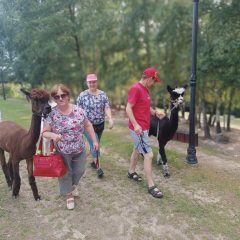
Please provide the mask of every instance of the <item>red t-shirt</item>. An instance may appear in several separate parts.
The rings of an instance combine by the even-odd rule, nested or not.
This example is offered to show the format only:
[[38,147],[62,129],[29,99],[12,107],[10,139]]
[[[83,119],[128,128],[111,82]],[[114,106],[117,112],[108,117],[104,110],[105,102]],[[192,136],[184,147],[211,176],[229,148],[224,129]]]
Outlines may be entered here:
[[[133,114],[137,122],[142,128],[142,130],[149,130],[150,126],[150,105],[151,101],[148,89],[138,82],[131,87],[128,93],[128,102],[134,106],[132,108]],[[130,129],[134,130],[134,128],[130,120],[128,125]]]

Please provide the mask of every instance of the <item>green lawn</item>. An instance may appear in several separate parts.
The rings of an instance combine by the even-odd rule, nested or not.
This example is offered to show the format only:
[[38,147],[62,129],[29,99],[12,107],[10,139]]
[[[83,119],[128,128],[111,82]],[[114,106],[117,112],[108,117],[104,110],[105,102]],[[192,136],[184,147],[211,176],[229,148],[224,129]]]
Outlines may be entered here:
[[23,126],[27,128],[28,128],[31,120],[31,103],[29,102],[25,99],[7,99],[7,101],[5,101],[1,99],[0,102],[0,110],[2,118],[2,120],[9,120],[14,121]]

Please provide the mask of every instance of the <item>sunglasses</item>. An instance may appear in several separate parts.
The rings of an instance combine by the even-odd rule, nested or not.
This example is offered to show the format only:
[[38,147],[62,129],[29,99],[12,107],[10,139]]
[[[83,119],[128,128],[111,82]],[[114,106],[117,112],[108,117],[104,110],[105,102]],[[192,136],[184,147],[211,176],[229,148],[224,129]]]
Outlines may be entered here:
[[65,99],[68,95],[69,94],[59,94],[61,95],[56,95],[52,97],[56,100],[59,100],[61,97],[61,99]]

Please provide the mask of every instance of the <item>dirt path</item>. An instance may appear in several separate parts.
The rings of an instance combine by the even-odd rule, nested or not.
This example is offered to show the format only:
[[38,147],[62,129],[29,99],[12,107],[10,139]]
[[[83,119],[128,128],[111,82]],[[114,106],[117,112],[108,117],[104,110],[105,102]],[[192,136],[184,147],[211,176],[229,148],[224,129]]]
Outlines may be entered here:
[[[37,183],[42,200],[37,202],[33,200],[32,194],[26,178],[26,162],[21,163],[20,171],[21,171],[22,184],[19,198],[12,200],[11,193],[7,188],[2,171],[0,171],[0,240],[15,239],[26,240],[30,239],[39,240],[72,239],[88,240],[127,240],[172,239],[176,240],[223,239],[229,239],[218,233],[214,234],[197,228],[193,228],[195,219],[184,217],[175,210],[178,203],[174,200],[176,195],[187,197],[200,205],[208,204],[218,204],[224,209],[227,200],[225,196],[215,191],[211,191],[201,188],[196,189],[194,184],[184,185],[181,178],[182,174],[175,169],[170,179],[164,179],[159,172],[159,168],[154,168],[153,170],[156,181],[164,191],[166,197],[162,200],[154,199],[146,192],[146,182],[138,183],[129,180],[126,176],[129,160],[116,153],[113,153],[106,148],[103,148],[104,164],[105,176],[102,180],[97,178],[95,172],[88,166],[85,174],[81,182],[81,195],[76,201],[76,207],[74,211],[67,211],[65,204],[65,200],[57,194],[58,190],[57,180],[53,178],[38,178]],[[236,134],[232,144],[219,145],[212,142],[207,143],[201,140],[200,145],[197,149],[198,167],[204,166],[223,172],[227,171],[240,173],[239,150],[239,134]],[[186,152],[186,144],[172,141],[168,144],[167,148],[178,152],[184,156]],[[234,208],[228,214],[239,217],[239,210]],[[143,165],[140,161],[138,171],[143,173]],[[156,144],[154,138],[151,143]],[[126,135],[126,140],[130,136]]]

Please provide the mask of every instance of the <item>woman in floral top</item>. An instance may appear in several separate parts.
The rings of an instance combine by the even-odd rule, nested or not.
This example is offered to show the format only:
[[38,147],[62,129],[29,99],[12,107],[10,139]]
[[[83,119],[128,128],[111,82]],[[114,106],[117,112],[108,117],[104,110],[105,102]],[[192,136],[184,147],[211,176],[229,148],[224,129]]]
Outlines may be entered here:
[[67,196],[67,209],[74,209],[74,196],[78,196],[79,194],[77,186],[81,178],[85,171],[86,156],[85,145],[83,138],[83,131],[86,130],[93,142],[93,148],[98,151],[98,144],[92,125],[88,119],[83,109],[82,109],[77,106],[70,103],[70,91],[64,84],[57,84],[52,87],[51,95],[56,103],[57,105],[53,107],[51,112],[44,123],[43,132],[43,136],[54,141],[56,148],[61,154],[68,169],[68,172],[62,177],[58,178],[59,182],[60,194]]
[[[98,142],[100,143],[100,141],[104,128],[105,115],[107,115],[109,122],[109,128],[112,129],[113,125],[112,115],[111,113],[111,109],[109,105],[109,101],[107,95],[102,91],[98,89],[97,78],[96,74],[88,74],[86,80],[88,89],[80,93],[79,97],[77,99],[77,105],[84,109],[88,118],[93,125]],[[93,143],[88,133],[85,131],[84,133],[89,143],[90,147],[90,151],[94,161],[90,164],[93,168],[97,169],[97,173],[99,177],[103,176],[103,171],[100,166],[100,161],[97,161],[97,156],[99,158],[100,152],[95,150],[93,146]]]

